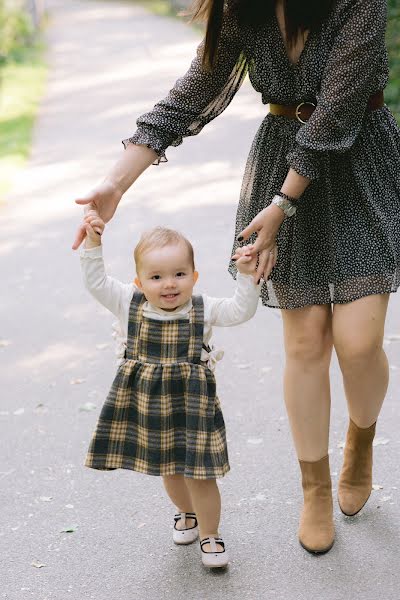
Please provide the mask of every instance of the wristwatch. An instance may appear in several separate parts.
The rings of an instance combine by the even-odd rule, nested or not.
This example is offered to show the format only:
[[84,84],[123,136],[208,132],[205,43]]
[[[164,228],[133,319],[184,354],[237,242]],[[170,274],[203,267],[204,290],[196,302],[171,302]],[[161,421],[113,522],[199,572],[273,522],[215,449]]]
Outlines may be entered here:
[[297,210],[297,209],[288,198],[285,198],[277,194],[272,200],[272,203],[277,205],[285,214],[288,217],[294,216]]

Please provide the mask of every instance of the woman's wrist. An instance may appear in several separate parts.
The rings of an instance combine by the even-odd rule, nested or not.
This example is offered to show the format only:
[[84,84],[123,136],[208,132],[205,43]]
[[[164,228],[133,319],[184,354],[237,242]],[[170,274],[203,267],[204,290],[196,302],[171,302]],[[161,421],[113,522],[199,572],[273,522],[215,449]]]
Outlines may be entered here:
[[281,208],[274,204],[270,204],[267,208],[268,214],[271,219],[272,225],[275,226],[277,232],[279,228],[283,222],[285,220],[286,216],[284,212]]

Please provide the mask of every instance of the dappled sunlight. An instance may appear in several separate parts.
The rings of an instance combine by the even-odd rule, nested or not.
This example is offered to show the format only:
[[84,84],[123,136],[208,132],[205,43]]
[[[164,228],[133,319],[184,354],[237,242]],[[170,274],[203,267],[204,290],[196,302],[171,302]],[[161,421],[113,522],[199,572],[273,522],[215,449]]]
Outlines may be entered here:
[[58,342],[47,346],[44,350],[24,357],[17,361],[16,366],[18,368],[28,369],[34,371],[41,369],[52,369],[62,367],[62,370],[69,370],[82,365],[82,360],[90,358],[90,353],[88,353],[88,349],[77,343],[64,343]]

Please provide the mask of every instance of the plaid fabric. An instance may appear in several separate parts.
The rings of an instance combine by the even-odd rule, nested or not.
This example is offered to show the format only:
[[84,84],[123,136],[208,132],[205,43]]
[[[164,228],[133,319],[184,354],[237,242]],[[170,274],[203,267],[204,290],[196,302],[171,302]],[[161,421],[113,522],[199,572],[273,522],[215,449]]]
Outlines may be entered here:
[[203,339],[204,311],[202,296],[193,296],[193,307],[188,320],[159,321],[143,317],[144,296],[140,293],[134,293],[130,307],[126,360],[120,366],[100,415],[88,452],[85,465],[95,469],[107,470],[125,468],[152,475],[169,475],[178,474],[197,479],[210,479],[222,477],[229,471],[229,465],[224,421],[216,391],[215,375],[200,361]]

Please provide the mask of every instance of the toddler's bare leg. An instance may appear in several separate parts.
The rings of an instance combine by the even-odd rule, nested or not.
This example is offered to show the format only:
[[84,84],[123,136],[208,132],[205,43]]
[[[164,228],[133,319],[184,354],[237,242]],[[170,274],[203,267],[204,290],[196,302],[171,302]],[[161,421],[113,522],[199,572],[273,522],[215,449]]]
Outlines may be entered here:
[[[192,498],[192,504],[196,513],[199,525],[199,531],[200,539],[211,537],[219,537],[219,527],[221,511],[221,499],[217,483],[215,479],[200,480],[198,479],[185,478],[185,482]],[[208,544],[203,547],[206,552],[211,550],[210,545]],[[217,545],[218,550],[223,550],[222,546]]]
[[[194,512],[192,500],[190,493],[186,484],[186,481],[183,475],[173,475],[169,476],[164,476],[163,479],[164,486],[167,493],[172,502],[176,507],[179,513],[183,512],[187,513]],[[194,519],[186,519],[186,527],[193,527],[195,524]],[[181,520],[177,522],[176,527],[178,530],[184,528],[184,524]]]

